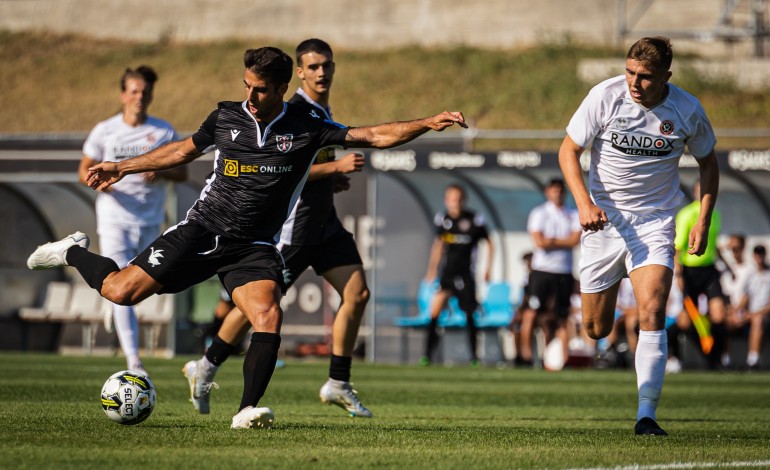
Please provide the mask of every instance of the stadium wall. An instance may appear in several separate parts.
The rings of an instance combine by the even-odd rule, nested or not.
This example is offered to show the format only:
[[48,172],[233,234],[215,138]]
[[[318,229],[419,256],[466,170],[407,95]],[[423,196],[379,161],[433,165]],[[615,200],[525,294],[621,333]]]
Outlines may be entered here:
[[[59,33],[77,33],[95,37],[149,41],[173,39],[183,41],[219,40],[229,38],[250,38],[293,43],[312,36],[323,37],[339,48],[358,49],[390,48],[416,44],[424,46],[449,46],[461,44],[489,48],[526,47],[537,43],[558,41],[568,37],[581,42],[605,45],[621,45],[618,33],[622,22],[638,30],[702,31],[701,39],[709,39],[708,32],[718,24],[724,0],[685,0],[652,2],[608,0],[552,0],[545,2],[514,0],[465,1],[461,0],[382,0],[367,2],[355,0],[328,0],[320,3],[301,0],[230,0],[226,2],[215,0],[134,0],[130,2],[106,2],[102,0],[38,0],[32,1],[0,0],[0,28],[12,31],[47,30]],[[751,53],[751,44],[724,44],[678,41],[677,47],[698,49],[706,55]],[[619,13],[621,4],[626,4],[626,13],[623,18]],[[747,22],[747,12],[740,12],[740,22]]]

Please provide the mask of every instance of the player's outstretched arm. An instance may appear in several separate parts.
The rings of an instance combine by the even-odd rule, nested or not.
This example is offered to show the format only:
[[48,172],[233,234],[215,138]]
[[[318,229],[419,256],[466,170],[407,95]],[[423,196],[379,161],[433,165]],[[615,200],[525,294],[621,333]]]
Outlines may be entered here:
[[169,143],[138,157],[118,162],[103,162],[88,168],[87,185],[96,190],[105,190],[128,174],[163,170],[183,165],[202,155],[194,145],[192,138]]
[[349,147],[366,148],[389,148],[406,143],[431,130],[439,132],[455,124],[467,128],[462,112],[450,112],[446,111],[435,116],[409,121],[395,122],[366,127],[354,128],[349,129],[345,142]]

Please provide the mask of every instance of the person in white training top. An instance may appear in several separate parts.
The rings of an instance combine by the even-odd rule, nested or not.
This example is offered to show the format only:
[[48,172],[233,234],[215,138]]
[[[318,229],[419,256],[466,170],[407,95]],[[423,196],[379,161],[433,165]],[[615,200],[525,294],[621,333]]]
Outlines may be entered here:
[[[187,167],[179,167],[169,170],[130,175],[106,190],[99,193],[96,200],[97,231],[99,238],[101,254],[114,260],[119,266],[124,267],[151,242],[158,237],[163,222],[166,187],[163,180],[182,181],[187,178]],[[127,68],[120,79],[122,112],[97,124],[87,137],[83,147],[83,155],[79,167],[79,181],[87,185],[88,169],[101,162],[120,162],[143,154],[162,145],[179,139],[177,132],[168,122],[149,115],[148,110],[153,98],[153,87],[158,78],[153,68],[141,66],[133,70]],[[133,307],[114,304],[104,323],[109,327],[114,324],[129,369],[144,371],[138,350],[138,323]]]
[[[584,326],[591,338],[600,339],[611,331],[620,280],[627,275],[630,279],[637,299],[640,329],[635,360],[638,390],[636,435],[668,435],[656,422],[656,413],[664,377],[667,352],[667,337],[664,329],[667,298],[671,289],[674,261],[675,213],[683,198],[679,182],[678,162],[686,147],[698,163],[702,190],[699,216],[689,234],[687,253],[703,255],[708,242],[707,236],[719,185],[719,173],[714,149],[716,141],[710,122],[697,99],[669,82],[673,53],[668,37],[646,37],[633,44],[626,55],[625,74],[603,81],[591,90],[571,119],[559,153],[560,165],[576,203],[582,228],[580,274]],[[580,155],[591,146],[588,190],[584,182]]]
[[[532,269],[529,278],[529,308],[537,312],[538,322],[544,326],[547,343],[556,338],[561,339],[564,358],[566,363],[568,352],[567,320],[570,312],[571,300],[575,282],[573,275],[573,249],[579,244],[581,232],[577,211],[565,205],[566,190],[564,181],[558,177],[550,180],[544,189],[545,202],[533,208],[528,217],[527,228],[533,243]],[[531,340],[535,323],[532,316],[527,316],[522,322],[521,337],[522,351],[520,363],[523,365],[532,364],[532,355]]]

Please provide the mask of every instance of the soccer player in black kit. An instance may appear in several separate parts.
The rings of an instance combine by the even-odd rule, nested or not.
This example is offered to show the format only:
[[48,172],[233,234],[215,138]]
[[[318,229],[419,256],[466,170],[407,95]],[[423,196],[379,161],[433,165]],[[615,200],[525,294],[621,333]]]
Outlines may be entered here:
[[445,112],[429,118],[357,128],[348,128],[310,116],[307,106],[289,105],[283,101],[292,74],[293,60],[280,49],[265,47],[246,51],[244,55],[246,100],[242,102],[220,102],[194,135],[182,141],[173,142],[138,157],[120,162],[103,162],[88,169],[88,186],[102,191],[129,174],[167,169],[185,164],[201,156],[212,145],[216,147],[216,166],[214,174],[183,222],[165,232],[125,268],[121,269],[111,259],[88,252],[88,236],[79,231],[61,240],[40,246],[28,259],[28,268],[37,269],[74,266],[87,283],[110,301],[123,305],[133,305],[156,293],[176,293],[218,274],[236,305],[250,321],[254,331],[243,365],[244,389],[238,413],[233,417],[231,428],[272,427],[274,415],[270,408],[257,406],[267,387],[274,370],[279,347],[282,314],[279,303],[284,286],[281,257],[275,246],[277,236],[304,184],[317,151],[328,146],[389,148],[409,141],[430,130],[440,131],[456,123],[464,126],[464,118],[460,112]]
[[[334,147],[327,147],[320,150],[311,168],[309,179],[282,230],[278,245],[285,262],[284,278],[287,290],[310,265],[333,286],[342,299],[334,321],[332,350],[328,379],[319,392],[322,402],[343,407],[352,417],[372,417],[371,411],[362,404],[350,382],[353,350],[368,299],[369,293],[360,255],[353,237],[342,225],[335,210],[333,197],[339,183],[347,184],[345,173],[360,171],[364,163],[364,156],[353,152],[336,161]],[[325,41],[313,38],[301,42],[296,48],[297,74],[301,81],[301,86],[288,103],[307,106],[310,114],[320,120],[333,121],[329,99],[335,68],[332,49]],[[197,412],[205,414],[210,412],[209,399],[213,381],[219,367],[233,353],[251,325],[236,307],[228,315],[211,345],[200,359],[187,362],[183,369],[191,390],[191,401]]]
[[445,189],[444,202],[446,210],[437,214],[434,220],[436,228],[436,237],[432,248],[425,280],[431,283],[436,277],[440,263],[443,259],[439,281],[440,287],[431,304],[431,320],[427,333],[426,354],[420,360],[420,365],[430,365],[439,340],[437,329],[439,317],[451,297],[456,296],[461,310],[466,314],[472,367],[478,365],[477,348],[477,331],[474,321],[473,314],[478,306],[476,295],[476,287],[473,264],[478,243],[482,238],[488,243],[485,280],[490,281],[494,249],[482,215],[464,208],[466,198],[464,189],[458,185],[450,185]]

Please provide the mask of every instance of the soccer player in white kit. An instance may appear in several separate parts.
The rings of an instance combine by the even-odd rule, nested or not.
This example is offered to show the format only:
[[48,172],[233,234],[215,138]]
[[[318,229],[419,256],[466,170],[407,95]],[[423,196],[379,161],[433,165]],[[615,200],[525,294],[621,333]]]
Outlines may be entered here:
[[[716,139],[706,114],[696,98],[669,82],[673,53],[668,38],[641,38],[627,51],[625,75],[605,80],[591,90],[570,121],[559,154],[560,166],[576,202],[582,227],[580,273],[584,328],[593,339],[601,339],[611,331],[619,285],[622,277],[629,276],[639,309],[640,331],[635,359],[638,389],[638,407],[635,433],[639,435],[668,435],[656,422],[656,412],[664,377],[667,352],[667,337],[664,329],[666,306],[672,282],[674,262],[675,213],[683,198],[679,183],[678,162],[686,147],[697,160],[702,191],[700,214],[689,235],[687,253],[702,255],[708,242],[707,236],[719,185],[719,174],[714,148]],[[580,156],[591,145],[588,191],[583,179]]]
[[[99,193],[96,200],[97,231],[99,236],[101,254],[114,260],[120,267],[124,267],[160,234],[160,228],[164,220],[164,210],[166,187],[161,180],[184,181],[187,176],[186,166],[169,170],[130,175],[108,189]],[[122,112],[97,124],[90,133],[83,146],[83,155],[79,167],[79,181],[87,185],[88,168],[101,162],[118,162],[138,156],[169,142],[180,139],[175,130],[168,122],[149,115],[148,110],[153,98],[153,88],[158,76],[150,67],[140,66],[134,70],[126,69],[120,81]],[[145,372],[138,352],[138,323],[133,307],[114,304],[105,325],[114,325],[129,369]]]

